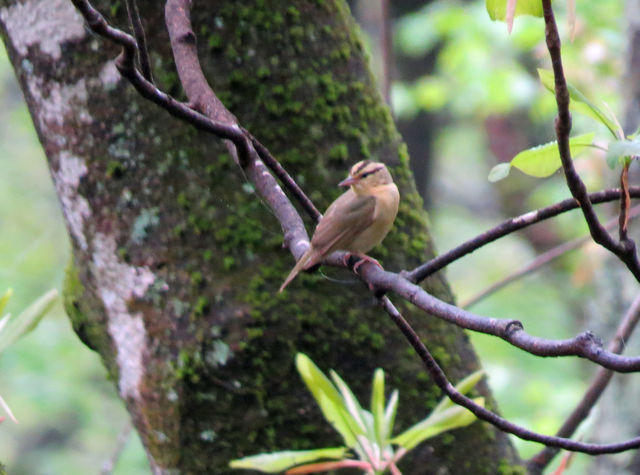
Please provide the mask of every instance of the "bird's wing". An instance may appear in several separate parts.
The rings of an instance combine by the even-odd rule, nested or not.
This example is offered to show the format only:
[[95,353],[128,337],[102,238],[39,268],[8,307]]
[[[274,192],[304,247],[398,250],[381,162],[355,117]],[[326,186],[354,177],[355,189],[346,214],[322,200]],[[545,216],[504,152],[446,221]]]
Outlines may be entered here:
[[375,214],[376,198],[372,196],[358,196],[350,189],[338,198],[327,210],[315,231],[311,243],[321,257],[336,250],[349,250],[349,244],[362,232],[372,224]]

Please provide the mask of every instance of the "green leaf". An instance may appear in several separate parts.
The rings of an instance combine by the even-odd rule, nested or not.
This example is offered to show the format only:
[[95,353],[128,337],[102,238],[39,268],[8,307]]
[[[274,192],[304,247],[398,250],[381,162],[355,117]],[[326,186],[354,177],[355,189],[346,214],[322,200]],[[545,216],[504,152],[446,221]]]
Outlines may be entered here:
[[[479,370],[472,373],[458,382],[455,387],[458,392],[462,394],[466,394],[473,389],[477,383],[481,380],[484,375],[485,374],[483,370]],[[455,404],[448,396],[444,396],[432,412],[432,414],[441,411],[450,407],[454,406]]]
[[609,167],[613,168],[620,162],[624,163],[626,157],[632,157],[640,155],[640,140],[619,140],[610,142],[608,148],[606,156],[606,160]]
[[351,418],[356,424],[355,426],[350,425],[356,436],[359,435],[368,435],[371,439],[375,440],[375,435],[373,434],[372,419],[370,424],[366,424],[367,418],[359,402],[348,386],[335,371],[331,370],[330,375],[341,394],[344,405],[347,409]]
[[384,371],[380,368],[375,370],[373,379],[371,401],[370,410],[373,416],[376,439],[381,447],[384,444],[387,431],[384,414],[385,410],[384,403]]
[[9,322],[4,330],[0,334],[0,354],[4,351],[19,338],[33,330],[44,316],[53,306],[57,298],[58,292],[54,289],[41,296],[19,315]]
[[[518,168],[523,172],[531,176],[538,177],[548,177],[561,167],[561,162],[558,149],[557,142],[555,141],[532,148],[518,153],[511,161],[511,166]],[[570,138],[569,143],[572,156],[574,157],[587,147],[591,145],[595,134],[593,132]]]
[[[516,5],[515,16],[526,15],[531,15],[537,17],[543,17],[542,1],[538,0],[518,0]],[[491,20],[496,21],[496,20],[503,21],[506,19],[506,10],[507,0],[486,0],[486,8]]]
[[357,427],[357,423],[352,421],[344,402],[337,389],[331,382],[307,356],[299,352],[296,356],[296,367],[306,385],[318,404],[325,418],[342,437],[347,447],[353,447],[356,443],[356,437],[352,427]]
[[[580,91],[570,83],[566,82],[571,101],[570,106],[578,111],[590,116],[605,125],[612,135],[617,138],[619,137],[618,131],[619,127],[615,119],[612,118],[593,103]],[[555,79],[552,71],[544,69],[538,69],[539,78],[546,89],[555,94]]]
[[260,471],[266,473],[278,473],[300,464],[310,462],[321,459],[340,459],[345,457],[349,450],[347,447],[339,447],[335,448],[327,448],[311,450],[297,451],[285,451],[266,454],[261,454],[233,460],[229,463],[230,467],[236,469],[251,469]]
[[5,292],[0,299],[0,316],[2,313],[13,293],[13,290],[10,288],[5,291]]
[[384,415],[386,432],[383,438],[386,444],[387,439],[391,436],[393,429],[394,424],[397,411],[399,394],[398,390],[394,390],[385,409]]
[[[400,446],[409,451],[425,440],[452,429],[467,426],[476,420],[476,416],[468,410],[461,406],[455,405],[436,413],[432,413],[425,419],[419,422],[391,440],[391,442]],[[484,398],[477,398],[473,401],[484,407]]]
[[493,167],[490,172],[488,178],[489,182],[496,182],[506,178],[509,174],[511,167],[511,163],[501,163]]

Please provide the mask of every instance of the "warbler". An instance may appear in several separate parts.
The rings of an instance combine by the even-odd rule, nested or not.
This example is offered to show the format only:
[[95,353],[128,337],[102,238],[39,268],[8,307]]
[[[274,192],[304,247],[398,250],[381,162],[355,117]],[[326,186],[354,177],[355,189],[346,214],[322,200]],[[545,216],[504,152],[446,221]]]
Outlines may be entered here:
[[[368,261],[378,262],[364,254],[380,243],[389,232],[397,214],[400,197],[399,192],[386,166],[382,163],[365,160],[357,163],[352,167],[347,178],[339,183],[339,187],[348,185],[349,189],[336,199],[328,208],[318,224],[312,237],[310,247],[298,261],[280,288],[279,293],[303,270],[307,270],[321,262],[324,257],[338,250],[344,251]],[[355,271],[363,261],[360,261],[356,266]]]

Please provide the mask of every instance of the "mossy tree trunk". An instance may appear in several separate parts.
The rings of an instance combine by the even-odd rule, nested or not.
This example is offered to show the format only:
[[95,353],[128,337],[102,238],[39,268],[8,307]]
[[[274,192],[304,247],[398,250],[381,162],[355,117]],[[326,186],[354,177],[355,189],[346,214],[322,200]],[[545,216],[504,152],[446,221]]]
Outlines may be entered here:
[[[365,401],[374,367],[386,369],[389,387],[400,388],[399,429],[425,416],[440,397],[400,334],[361,285],[339,285],[317,274],[300,276],[282,296],[276,291],[294,260],[281,246],[283,237],[275,221],[216,138],[192,129],[139,97],[130,85],[118,77],[113,61],[118,49],[89,34],[68,0],[1,1],[1,30],[47,157],[72,240],[73,254],[65,289],[66,307],[79,338],[100,354],[130,412],[155,473],[225,473],[229,459],[264,451],[336,445],[340,440],[322,420],[292,366],[295,352],[304,351],[325,370],[335,368]],[[405,149],[372,82],[354,22],[342,0],[195,2],[193,20],[204,67],[215,91],[240,122],[269,147],[322,209],[340,192],[335,185],[354,161],[369,158],[389,163],[403,196],[395,228],[374,255],[393,271],[410,267],[434,254],[424,214],[410,174]],[[477,423],[426,444],[403,467],[405,473],[496,473],[518,461],[505,436],[486,424]],[[477,368],[479,363],[463,332],[439,320],[404,309],[454,382]],[[181,95],[164,26],[162,2],[147,0],[138,2],[147,30],[155,77],[161,89]],[[94,2],[117,25],[124,26],[124,9],[104,0]],[[448,301],[452,295],[440,274],[426,283],[430,292]],[[348,273],[328,270],[339,279],[354,280]]]

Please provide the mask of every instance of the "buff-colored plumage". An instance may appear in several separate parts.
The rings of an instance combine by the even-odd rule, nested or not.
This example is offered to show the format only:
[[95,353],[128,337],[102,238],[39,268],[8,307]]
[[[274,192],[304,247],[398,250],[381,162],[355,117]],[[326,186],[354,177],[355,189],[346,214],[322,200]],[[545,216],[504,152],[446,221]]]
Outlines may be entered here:
[[317,226],[312,238],[310,247],[298,261],[280,288],[280,293],[295,278],[300,271],[308,269],[316,265],[326,256],[335,251],[342,250],[361,256],[380,243],[389,232],[398,211],[399,193],[386,166],[380,162],[360,161],[351,168],[348,178],[341,182],[339,186],[349,186],[351,187],[331,204]]

